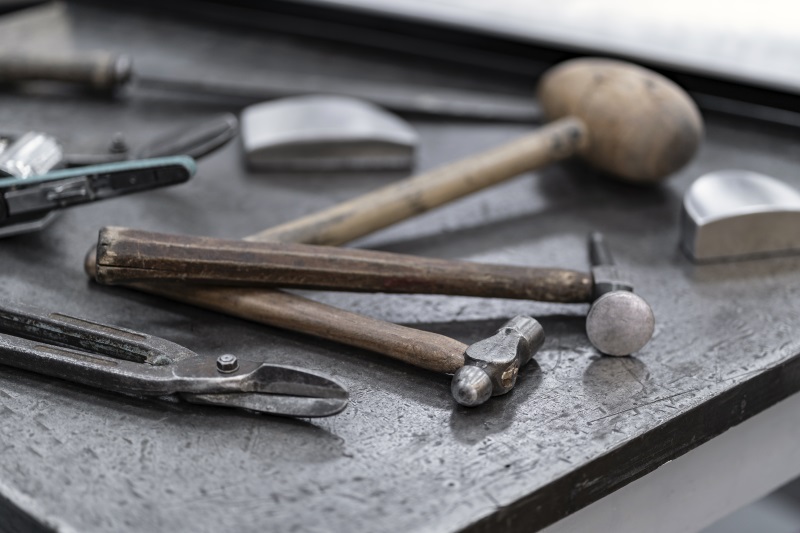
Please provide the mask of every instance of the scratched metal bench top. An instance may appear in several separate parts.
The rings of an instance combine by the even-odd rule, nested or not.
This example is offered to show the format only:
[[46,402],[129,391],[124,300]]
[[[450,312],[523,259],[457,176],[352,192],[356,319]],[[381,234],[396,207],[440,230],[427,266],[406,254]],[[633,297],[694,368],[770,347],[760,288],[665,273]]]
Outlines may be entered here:
[[[677,249],[680,198],[694,178],[718,168],[745,168],[769,174],[800,187],[800,150],[791,131],[710,117],[706,142],[695,161],[662,188],[644,189],[612,183],[577,164],[563,164],[532,173],[370,236],[354,245],[439,257],[585,269],[585,235],[596,228],[605,232],[619,262],[631,268],[637,289],[654,307],[658,325],[652,342],[634,358],[598,357],[583,332],[586,307],[438,296],[308,293],[316,299],[369,315],[444,333],[469,343],[488,335],[505,319],[521,312],[538,317],[546,328],[547,344],[521,374],[516,390],[473,410],[456,406],[450,395],[448,378],[365,352],[236,319],[124,289],[95,286],[86,280],[80,264],[99,227],[108,224],[221,237],[240,237],[393,181],[397,175],[289,176],[245,173],[236,143],[202,162],[197,176],[188,184],[66,211],[49,230],[0,242],[0,296],[159,335],[207,356],[229,352],[247,358],[301,366],[334,376],[351,390],[352,404],[340,416],[312,421],[284,419],[187,404],[145,400],[103,392],[14,369],[0,368],[0,518],[0,530],[26,526],[81,531],[489,531],[501,525],[510,531],[542,528],[689,450],[800,389],[800,340],[796,333],[800,308],[800,259],[789,257],[694,268]],[[0,94],[0,113],[5,129],[35,128],[62,136],[68,148],[88,150],[102,146],[114,131],[124,131],[133,142],[221,108],[148,96],[113,103],[80,97],[30,98]],[[78,47],[124,49],[144,59],[141,67],[159,67],[159,46],[186,59],[186,76],[204,71],[193,59],[219,60],[225,31],[128,15],[111,18],[99,8],[70,8]],[[530,127],[414,121],[422,136],[418,169],[426,169],[516,137]],[[319,43],[233,32],[226,39],[239,39],[248,61],[269,50],[271,67],[309,61],[350,74],[377,58]],[[401,78],[403,65],[381,64],[379,76]]]

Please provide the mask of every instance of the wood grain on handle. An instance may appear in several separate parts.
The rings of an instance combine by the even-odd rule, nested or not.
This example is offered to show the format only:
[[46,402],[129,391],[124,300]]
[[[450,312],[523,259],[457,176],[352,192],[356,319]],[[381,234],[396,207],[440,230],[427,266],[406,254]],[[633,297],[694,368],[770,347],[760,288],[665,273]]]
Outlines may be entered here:
[[326,245],[337,245],[345,243],[390,225],[544,165],[575,155],[587,142],[586,126],[577,118],[567,117],[549,124],[513,142],[389,185],[319,212],[263,231],[245,238],[252,241],[274,241]]
[[382,354],[430,370],[446,373],[453,373],[464,364],[464,355],[467,345],[445,336],[394,324],[346,311],[298,296],[276,290],[173,284],[158,285],[148,284],[130,284],[133,288],[259,323],[311,335]]
[[62,82],[80,85],[94,90],[111,91],[127,83],[132,75],[130,58],[106,53],[75,55],[33,55],[0,53],[0,84],[34,81],[49,81]]
[[149,281],[179,281],[220,285],[263,286],[368,292],[439,294],[522,299],[565,303],[590,302],[592,298],[592,279],[589,273],[563,269],[538,268],[438,259],[366,250],[287,243],[250,242],[158,233],[125,228],[109,227],[102,230],[99,235],[96,280],[105,284],[119,284]]
[[[360,348],[397,359],[430,370],[446,373],[453,373],[464,364],[464,355],[467,345],[442,335],[395,324],[351,312],[278,290],[195,285],[187,284],[130,283],[124,286],[134,289],[266,325],[306,334]],[[96,264],[87,257],[84,268],[89,278],[96,279]]]

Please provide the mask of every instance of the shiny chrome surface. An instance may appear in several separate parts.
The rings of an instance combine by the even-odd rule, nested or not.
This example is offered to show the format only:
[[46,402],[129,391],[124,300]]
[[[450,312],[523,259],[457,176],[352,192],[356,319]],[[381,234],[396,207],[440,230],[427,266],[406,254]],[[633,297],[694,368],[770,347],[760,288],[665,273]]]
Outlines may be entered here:
[[288,98],[254,105],[245,109],[241,116],[242,141],[247,162],[251,168],[273,170],[308,170],[329,171],[347,169],[405,169],[411,167],[417,142],[417,134],[408,123],[396,116],[368,102],[349,97],[321,95]]
[[634,293],[634,288],[627,271],[617,266],[602,234],[594,231],[589,237],[589,252],[594,284],[594,300],[587,316],[586,323],[586,333],[593,346],[603,354],[615,356],[628,356],[642,349],[652,338],[655,328],[655,317],[651,307],[642,297]]
[[508,393],[515,386],[520,367],[528,363],[545,342],[544,330],[538,321],[528,316],[519,315],[513,318],[501,327],[495,335],[472,344],[466,349],[464,366],[455,373],[451,385],[451,391],[455,400],[461,405],[474,406],[484,403],[491,397]]
[[697,179],[684,196],[681,220],[681,247],[696,262],[715,261],[773,254],[800,250],[800,192],[785,183],[766,175],[746,170],[722,170],[707,174]]

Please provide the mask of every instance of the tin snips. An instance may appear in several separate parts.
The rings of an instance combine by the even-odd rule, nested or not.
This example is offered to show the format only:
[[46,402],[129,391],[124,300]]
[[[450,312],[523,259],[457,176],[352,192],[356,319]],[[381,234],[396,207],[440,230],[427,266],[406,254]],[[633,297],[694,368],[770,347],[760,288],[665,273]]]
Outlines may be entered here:
[[229,354],[213,357],[203,357],[175,343],[136,331],[93,322],[58,313],[46,313],[27,307],[1,305],[0,310],[0,364],[6,365],[111,391],[140,396],[162,397],[175,396],[192,403],[235,407],[258,412],[297,417],[323,417],[340,413],[348,404],[348,393],[342,386],[322,375],[290,367],[243,360]]

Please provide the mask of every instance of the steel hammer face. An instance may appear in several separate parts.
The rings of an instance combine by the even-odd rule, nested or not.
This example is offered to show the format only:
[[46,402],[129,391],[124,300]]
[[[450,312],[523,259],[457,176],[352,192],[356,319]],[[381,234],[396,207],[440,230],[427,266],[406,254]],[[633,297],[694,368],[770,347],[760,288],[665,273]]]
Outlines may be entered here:
[[638,351],[648,343],[654,332],[655,321],[652,309],[644,299],[634,293],[632,284],[623,273],[613,265],[602,265],[592,267],[594,282],[594,301],[587,316],[586,326],[587,334],[593,346],[606,355],[626,356]]
[[543,328],[535,319],[525,316],[517,316],[509,321],[493,336],[470,345],[465,352],[465,364],[454,375],[451,387],[452,394],[460,405],[473,406],[484,403],[489,397],[507,393],[514,387],[520,367],[527,363],[544,343],[545,337]]
[[633,292],[633,286],[626,272],[617,267],[601,233],[595,232],[589,235],[589,250],[594,288],[593,294],[594,300],[587,316],[586,329],[590,342],[603,354],[617,356],[627,356],[641,349],[648,343],[654,332],[655,320],[652,309],[645,300]]

